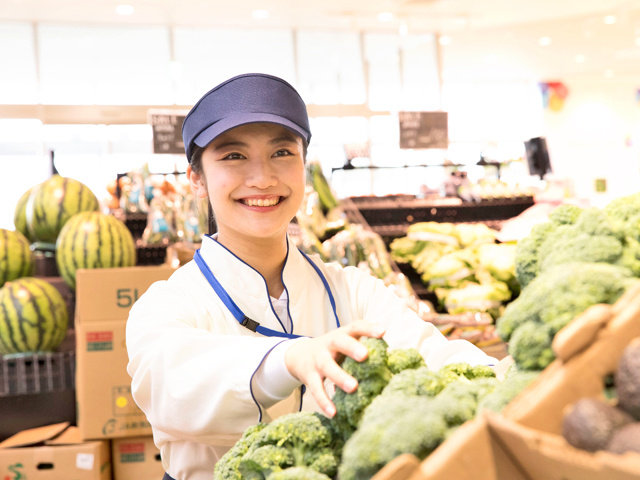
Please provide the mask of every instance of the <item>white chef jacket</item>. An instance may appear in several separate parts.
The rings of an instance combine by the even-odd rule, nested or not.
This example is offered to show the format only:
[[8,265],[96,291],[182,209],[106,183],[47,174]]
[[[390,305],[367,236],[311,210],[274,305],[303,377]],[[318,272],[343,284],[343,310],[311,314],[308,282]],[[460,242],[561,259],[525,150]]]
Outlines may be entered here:
[[[128,372],[132,378],[132,395],[152,426],[154,442],[160,449],[164,468],[175,480],[211,480],[215,463],[237,440],[246,428],[260,421],[268,421],[272,416],[255,398],[252,388],[252,378],[271,350],[286,338],[262,336],[240,325],[216,294],[195,263],[191,261],[174,272],[168,280],[154,283],[132,307],[126,326],[126,343],[129,357]],[[356,268],[324,263],[317,257],[311,257],[327,280],[335,299],[338,316],[342,326],[358,320],[381,323],[386,329],[384,338],[392,348],[415,347],[420,351],[429,367],[435,370],[448,363],[495,364],[495,360],[467,341],[461,340],[448,341],[435,326],[424,321],[378,279]],[[288,238],[288,250],[282,277],[288,300],[288,307],[295,334],[316,337],[336,328],[336,320],[322,279]],[[284,331],[274,311],[264,278],[215,239],[205,236],[200,250],[202,257],[231,298],[245,314],[267,328]],[[291,396],[271,409],[279,414],[305,409],[318,409],[308,393],[300,403],[300,389],[296,389]]]

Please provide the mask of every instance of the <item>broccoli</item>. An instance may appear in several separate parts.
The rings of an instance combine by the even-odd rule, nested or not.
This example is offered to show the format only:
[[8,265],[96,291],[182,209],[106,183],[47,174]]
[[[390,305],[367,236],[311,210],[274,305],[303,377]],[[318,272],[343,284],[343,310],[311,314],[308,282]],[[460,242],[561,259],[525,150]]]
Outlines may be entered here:
[[336,408],[336,413],[331,424],[338,439],[346,440],[358,426],[362,413],[374,397],[380,393],[392,377],[392,373],[388,366],[388,344],[382,339],[363,337],[359,340],[367,347],[368,355],[364,361],[358,362],[348,357],[344,359],[341,365],[343,369],[358,381],[358,387],[355,392],[350,394],[343,391],[340,387],[336,387],[336,391],[333,398],[333,402]]
[[540,371],[521,371],[512,366],[507,373],[503,381],[497,383],[493,391],[484,396],[479,402],[477,411],[481,413],[484,409],[499,413],[522,391],[539,375]]
[[626,230],[630,226],[635,223],[636,227],[631,230],[637,232],[637,221],[640,210],[640,193],[637,193],[613,199],[609,204],[604,207],[603,211],[611,220],[616,227],[622,230]]
[[549,215],[549,220],[559,225],[572,224],[576,223],[577,220],[583,210],[581,207],[575,205],[569,204],[562,204],[554,209]]
[[443,366],[437,373],[441,375],[446,375],[449,371],[459,376],[464,377],[470,380],[472,379],[490,377],[495,377],[495,373],[491,367],[482,365],[473,366],[467,363],[454,363]]
[[270,444],[259,447],[251,450],[240,459],[238,470],[242,479],[249,480],[262,480],[271,473],[293,465],[293,456],[288,449]]
[[292,467],[270,474],[265,480],[331,480],[331,477],[307,467]]
[[[553,360],[553,355],[547,350],[554,335],[575,317],[592,305],[598,303],[614,303],[628,287],[634,279],[628,269],[604,263],[568,263],[549,268],[536,277],[521,293],[518,298],[506,306],[504,313],[497,321],[497,331],[503,340],[509,343],[509,350],[519,366],[524,366],[519,362],[525,362],[529,368],[543,368]],[[528,339],[525,334],[520,334],[514,339],[515,332],[527,322],[534,322],[525,329],[533,335]],[[542,354],[541,358],[535,357]]]
[[538,275],[539,271],[538,250],[548,234],[557,228],[558,224],[551,222],[545,222],[536,225],[532,228],[530,234],[522,239],[517,243],[515,255],[515,265],[516,277],[522,289],[526,286]]
[[447,430],[447,426],[443,418],[432,410],[433,402],[429,397],[416,396],[412,397],[400,394],[378,396],[365,411],[360,426],[345,444],[342,454],[342,461],[338,470],[339,480],[359,480],[369,479],[381,468],[400,454],[412,453],[422,460],[444,440]]
[[551,346],[554,334],[551,326],[532,321],[527,321],[517,328],[511,337],[509,344],[509,352],[518,366],[524,370],[542,370],[553,361],[555,357]]
[[408,348],[404,349],[394,349],[388,351],[388,366],[393,375],[407,369],[413,369],[426,366],[424,359],[418,350],[414,348]]
[[495,387],[498,382],[495,378],[484,377],[480,377],[473,380],[462,379],[452,382],[448,385],[436,396],[432,406],[433,411],[439,414],[445,421],[448,427],[455,427],[475,417],[476,412],[479,400],[491,392]]
[[222,456],[215,465],[214,474],[214,479],[219,480],[241,480],[242,477],[239,471],[239,465],[243,457],[249,449],[254,439],[259,432],[266,427],[266,423],[259,423],[247,428],[244,432],[240,439],[235,443],[233,447]]
[[458,379],[457,374],[447,376],[430,370],[425,366],[414,369],[410,369],[404,370],[393,376],[382,392],[382,395],[401,394],[408,396],[434,396],[444,389],[447,384]]
[[333,438],[328,419],[317,413],[311,412],[299,412],[282,416],[270,423],[249,428],[238,442],[217,463],[214,470],[214,480],[247,479],[262,480],[274,472],[293,466],[305,466],[313,468],[329,476],[334,476],[337,469],[338,460],[333,449]]

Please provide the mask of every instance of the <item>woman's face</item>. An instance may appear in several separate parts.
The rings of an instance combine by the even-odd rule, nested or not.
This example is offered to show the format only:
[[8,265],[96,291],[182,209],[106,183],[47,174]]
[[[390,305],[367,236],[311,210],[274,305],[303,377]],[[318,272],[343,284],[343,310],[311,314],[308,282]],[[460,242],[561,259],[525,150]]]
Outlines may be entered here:
[[202,155],[202,173],[198,174],[192,171],[189,176],[193,187],[200,196],[208,196],[213,209],[218,230],[218,240],[223,243],[235,240],[283,239],[289,223],[296,213],[302,201],[305,185],[305,169],[302,139],[283,126],[267,123],[254,123],[237,127],[222,134],[207,146]]

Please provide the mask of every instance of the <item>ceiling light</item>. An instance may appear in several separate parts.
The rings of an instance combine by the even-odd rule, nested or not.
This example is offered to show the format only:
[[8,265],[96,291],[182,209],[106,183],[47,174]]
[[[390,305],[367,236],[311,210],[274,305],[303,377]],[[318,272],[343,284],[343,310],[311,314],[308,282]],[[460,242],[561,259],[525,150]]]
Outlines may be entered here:
[[552,39],[551,38],[547,36],[544,36],[539,38],[538,43],[540,46],[545,47],[551,45],[552,41]]
[[438,40],[440,45],[443,46],[445,46],[450,45],[452,40],[450,36],[445,35],[441,35]]
[[259,20],[261,20],[268,19],[270,15],[268,10],[262,9],[257,9],[252,11],[252,18]]
[[121,5],[117,5],[115,10],[118,15],[124,16],[128,16],[132,15],[135,11],[135,9],[132,5],[126,4],[119,4]]
[[377,17],[379,22],[388,22],[392,21],[394,17],[393,13],[389,12],[380,12]]
[[608,15],[603,18],[604,23],[608,25],[612,25],[616,23],[617,19],[615,15]]
[[575,60],[576,63],[583,63],[587,60],[586,59],[585,55],[579,54],[580,55],[576,55]]

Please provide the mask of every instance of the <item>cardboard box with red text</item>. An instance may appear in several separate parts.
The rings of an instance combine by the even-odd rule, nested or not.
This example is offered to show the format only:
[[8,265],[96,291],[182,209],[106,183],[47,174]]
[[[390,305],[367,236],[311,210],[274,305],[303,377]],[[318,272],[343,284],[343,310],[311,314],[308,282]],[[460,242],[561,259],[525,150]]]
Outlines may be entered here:
[[116,439],[112,440],[112,448],[113,476],[114,480],[158,480],[162,478],[164,473],[159,450],[155,445],[151,436],[144,437],[131,437]]
[[110,445],[108,441],[95,441],[83,442],[77,428],[69,425],[69,422],[57,424],[21,431],[0,443],[0,479],[53,480],[61,479],[74,480],[112,480]]
[[78,270],[77,274],[75,327],[76,331],[76,380],[77,424],[83,439],[95,439],[150,435],[151,429],[143,412],[136,406],[131,395],[130,378],[126,370],[128,359],[125,341],[125,326],[131,307],[153,282],[169,278],[174,269],[166,265],[158,266]]

